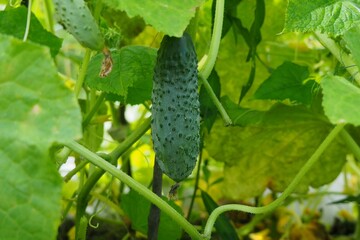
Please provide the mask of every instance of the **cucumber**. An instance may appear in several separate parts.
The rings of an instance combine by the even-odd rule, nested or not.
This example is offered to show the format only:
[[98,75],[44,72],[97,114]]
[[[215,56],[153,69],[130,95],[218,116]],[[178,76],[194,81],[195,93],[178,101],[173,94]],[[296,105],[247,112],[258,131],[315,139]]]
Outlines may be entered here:
[[175,181],[180,182],[190,175],[194,168],[199,154],[200,136],[200,117],[198,87],[197,57],[191,37],[185,32],[181,38],[165,36],[162,41],[159,49],[154,72],[152,96],[152,136],[156,160],[163,173]]
[[77,39],[81,45],[88,48],[99,51],[103,49],[104,45],[104,39],[95,20],[92,15],[89,9],[83,0],[54,0],[55,11],[60,23],[65,27],[65,29]]

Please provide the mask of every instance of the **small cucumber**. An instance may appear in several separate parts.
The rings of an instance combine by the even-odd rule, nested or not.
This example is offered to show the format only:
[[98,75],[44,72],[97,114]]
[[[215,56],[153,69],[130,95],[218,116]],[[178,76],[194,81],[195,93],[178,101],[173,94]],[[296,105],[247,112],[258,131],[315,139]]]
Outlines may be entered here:
[[55,11],[60,23],[62,23],[68,32],[72,34],[79,42],[83,46],[91,49],[99,51],[103,49],[104,45],[104,39],[95,20],[92,15],[89,9],[83,0],[54,0]]
[[197,57],[191,37],[186,33],[180,38],[165,36],[158,51],[157,61],[155,67],[153,82],[152,101],[152,135],[156,159],[162,171],[174,181],[179,182],[189,176],[194,169],[199,152],[200,134],[200,118],[198,86]]

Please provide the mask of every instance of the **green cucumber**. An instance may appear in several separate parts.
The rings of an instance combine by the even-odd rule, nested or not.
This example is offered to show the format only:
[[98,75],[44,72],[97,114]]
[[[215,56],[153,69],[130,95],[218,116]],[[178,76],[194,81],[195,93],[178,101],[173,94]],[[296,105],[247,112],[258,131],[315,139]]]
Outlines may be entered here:
[[176,182],[180,182],[190,175],[196,164],[197,156],[199,155],[200,135],[200,117],[198,87],[197,57],[191,37],[186,33],[180,38],[165,36],[158,51],[157,61],[155,67],[153,82],[152,99],[152,136],[156,158],[159,166],[164,173]]
[[99,51],[103,49],[104,45],[104,39],[95,20],[92,15],[89,9],[83,0],[54,0],[55,11],[60,23],[65,27],[67,31],[75,37],[79,42],[83,46],[91,49]]

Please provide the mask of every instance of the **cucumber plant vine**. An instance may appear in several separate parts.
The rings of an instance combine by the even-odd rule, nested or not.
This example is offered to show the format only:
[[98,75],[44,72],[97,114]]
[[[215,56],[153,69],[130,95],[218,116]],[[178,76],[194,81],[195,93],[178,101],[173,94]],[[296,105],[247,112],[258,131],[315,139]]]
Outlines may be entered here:
[[[4,133],[0,140],[4,150],[0,149],[0,154],[5,160],[0,162],[0,167],[10,173],[0,180],[9,196],[9,200],[0,201],[0,218],[8,219],[0,232],[0,239],[8,239],[10,233],[21,230],[21,237],[43,239],[54,238],[59,220],[60,206],[53,203],[61,198],[61,181],[69,183],[74,176],[78,176],[78,187],[72,194],[63,213],[65,218],[76,201],[74,221],[76,239],[86,239],[90,218],[85,212],[91,200],[91,193],[107,173],[129,187],[127,196],[134,192],[155,206],[193,239],[212,239],[214,226],[222,237],[227,235],[216,227],[216,221],[230,225],[220,214],[230,211],[241,211],[254,214],[266,214],[279,208],[293,192],[306,190],[310,186],[318,187],[331,182],[340,172],[345,163],[345,155],[350,153],[360,160],[359,135],[360,113],[354,109],[360,104],[359,75],[360,54],[356,46],[360,31],[356,23],[360,16],[353,8],[354,3],[350,1],[333,1],[330,8],[339,14],[332,16],[324,14],[328,9],[320,3],[309,5],[298,0],[290,0],[284,9],[285,22],[281,36],[300,31],[307,40],[316,41],[317,48],[306,46],[308,51],[317,53],[316,57],[300,59],[275,55],[272,49],[277,44],[263,46],[262,38],[275,39],[266,35],[266,28],[273,22],[268,16],[283,3],[259,1],[192,0],[187,2],[173,1],[170,7],[161,1],[145,1],[141,9],[136,1],[100,0],[78,0],[30,1],[20,8],[12,1],[0,3],[6,7],[0,14],[0,66],[4,73],[0,78],[0,100],[0,106],[6,110],[0,113],[0,128]],[[267,188],[282,194],[269,204],[252,206],[237,204],[228,204],[213,207],[200,229],[191,222],[191,216],[184,216],[173,204],[132,176],[132,165],[127,162],[135,152],[134,145],[141,140],[155,148],[160,169],[176,182],[184,181],[197,166],[196,184],[188,213],[193,209],[197,189],[202,189],[199,179],[201,174],[209,178],[210,174],[203,161],[196,166],[195,155],[212,159],[223,162],[224,176],[213,182],[224,182],[224,188],[235,180],[244,188],[243,197],[256,197]],[[17,209],[23,200],[18,197],[19,191],[14,172],[18,172],[22,182],[31,182],[29,189],[19,189],[40,202],[28,199],[28,213],[42,205],[52,227],[36,235],[29,234],[34,225],[22,226],[17,223],[22,219],[11,218],[11,209]],[[143,113],[135,126],[124,120],[124,104],[142,104]],[[99,153],[105,122],[109,121],[109,116],[113,118],[110,134],[114,140],[108,153]],[[61,48],[62,40],[54,35],[59,29],[69,45],[78,42],[82,47],[76,58]],[[54,161],[59,169],[70,156],[75,158],[76,165],[60,180]],[[171,57],[174,52],[181,57],[191,58],[192,62],[166,64],[159,57]],[[347,72],[327,74],[332,61],[345,65]],[[334,158],[341,159],[324,171],[325,178],[314,177],[322,164],[331,164]],[[176,144],[167,139],[167,130],[181,128]],[[187,81],[169,86],[162,84],[172,74]],[[69,69],[61,58],[78,60],[79,70]],[[292,178],[288,171],[272,173],[275,167],[283,165],[294,167]],[[241,174],[247,176],[244,166],[257,173],[250,185]],[[44,7],[46,20],[39,21],[33,13]],[[163,34],[168,49],[155,49],[152,45],[158,45]],[[180,122],[163,111],[164,107],[183,117]],[[38,187],[41,180],[51,200],[46,200]],[[175,96],[186,83],[184,98],[176,102]],[[341,10],[344,4],[355,19],[350,21]],[[124,211],[130,211],[121,197],[113,200],[115,204],[124,205]],[[8,26],[4,22],[18,22],[22,19],[22,27]],[[249,138],[267,153],[259,153],[257,147],[249,146]],[[196,56],[192,40],[198,53],[202,54],[196,70]],[[244,19],[240,14],[251,15],[249,9],[255,9],[253,18]],[[203,191],[201,195],[204,202],[214,201]],[[36,215],[30,222],[44,221],[41,216]],[[325,20],[320,22],[312,19],[314,13]],[[239,99],[238,87],[242,89],[239,102],[235,103],[231,99]],[[20,69],[19,64],[24,59],[27,68]],[[182,158],[188,165],[175,165]],[[304,59],[308,60],[308,66],[298,65]],[[249,71],[249,78],[243,77],[242,70]],[[253,159],[259,159],[258,174]],[[135,229],[143,233],[150,229],[140,227]],[[176,25],[173,18],[179,12],[180,16]],[[310,147],[304,153],[299,153],[305,145]],[[273,165],[268,162],[271,157],[277,158]],[[117,165],[120,158],[123,164],[120,170]],[[206,15],[212,6],[213,16]],[[153,140],[148,140],[150,127]],[[33,159],[40,159],[32,168]],[[160,63],[155,67],[157,53]],[[154,66],[156,81],[152,82]],[[181,44],[175,52],[174,44]],[[358,162],[350,162],[355,169]],[[280,156],[282,149],[289,152]],[[236,78],[231,75],[239,69]],[[47,32],[42,26],[48,23]],[[184,69],[173,70],[177,65]],[[151,88],[156,95],[151,98]],[[153,117],[148,115],[152,107]],[[38,34],[46,37],[39,40]],[[188,129],[189,123],[196,125]],[[30,171],[22,166],[32,167]],[[150,13],[142,11],[148,8]],[[122,185],[120,192],[125,192]]]

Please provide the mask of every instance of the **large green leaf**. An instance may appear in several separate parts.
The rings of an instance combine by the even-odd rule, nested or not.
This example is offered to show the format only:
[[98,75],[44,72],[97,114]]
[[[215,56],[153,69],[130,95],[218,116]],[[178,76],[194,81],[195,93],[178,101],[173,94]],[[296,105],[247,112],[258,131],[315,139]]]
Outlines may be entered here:
[[156,49],[142,46],[128,46],[112,52],[113,64],[113,69],[107,78],[100,78],[99,75],[103,55],[99,54],[93,57],[90,62],[85,81],[88,86],[95,89],[118,95],[123,98],[128,104],[138,104],[150,99],[151,97],[153,71],[156,59]]
[[[231,198],[241,199],[260,195],[267,188],[280,192],[286,188],[300,169],[316,149],[330,131],[331,125],[325,121],[321,115],[317,115],[305,108],[299,106],[293,107],[278,104],[264,114],[261,122],[243,127],[238,126],[225,128],[221,122],[216,122],[211,133],[206,140],[205,144],[210,155],[217,160],[225,162],[223,189],[225,194]],[[297,189],[298,192],[305,192],[309,186],[318,187],[334,180],[341,170],[345,160],[346,151],[340,141],[336,140],[325,152]]]
[[323,91],[323,105],[325,113],[332,123],[336,124],[341,123],[349,123],[358,126],[360,125],[360,89],[342,77],[336,76],[327,76],[322,79],[321,84]]
[[131,0],[104,0],[105,4],[114,9],[126,11],[129,17],[140,16],[144,19],[146,23],[151,25],[157,30],[167,35],[181,37],[190,20],[195,14],[196,8],[200,6],[205,0],[183,0],[179,1],[157,0],[139,0],[135,1]]
[[8,36],[0,34],[0,68],[3,72],[0,76],[0,133],[0,167],[1,171],[0,184],[0,239],[54,239],[56,235],[60,217],[61,181],[54,164],[49,158],[49,148],[55,142],[62,142],[81,136],[81,115],[75,99],[70,90],[66,88],[64,82],[58,77],[56,68],[50,55],[49,49],[33,43],[27,42]]
[[[0,33],[11,35],[16,37],[22,40],[25,33],[26,24],[27,20],[27,8],[23,7],[11,9],[4,11],[0,11]],[[45,30],[35,15],[31,14],[30,27],[28,37],[28,39],[36,43],[50,47],[51,55],[54,57],[58,52],[62,44],[62,40],[56,37],[56,36]]]
[[46,148],[40,148],[36,145],[31,145],[27,142],[10,138],[3,136],[10,130],[1,129],[2,135],[0,138],[1,151],[0,149],[0,167],[1,171],[0,184],[0,239],[25,240],[30,240],[35,239],[40,240],[55,239],[60,218],[61,206],[61,179],[54,165],[50,160]]
[[[130,191],[128,194],[122,195],[121,202],[121,206],[125,212],[131,220],[132,226],[135,230],[139,231],[146,235],[147,231],[147,222],[150,209],[150,202],[141,195],[134,191]],[[158,238],[159,240],[176,239],[180,239],[182,231],[181,227],[171,219],[168,215],[161,212],[159,229]],[[181,213],[181,208],[174,203],[173,201],[169,201],[164,198],[170,205],[180,213]]]
[[315,82],[311,80],[307,82],[309,75],[308,67],[304,66],[301,66],[291,62],[286,61],[272,72],[271,76],[263,82],[257,90],[254,95],[255,98],[260,99],[281,100],[280,101],[288,99],[294,103],[301,103],[307,105],[311,103],[312,97],[312,93]]
[[290,0],[288,6],[287,10],[284,30],[285,32],[298,31],[304,32],[311,31],[320,31],[335,36],[343,34],[352,27],[360,23],[359,0],[315,0],[317,1],[309,0]]

